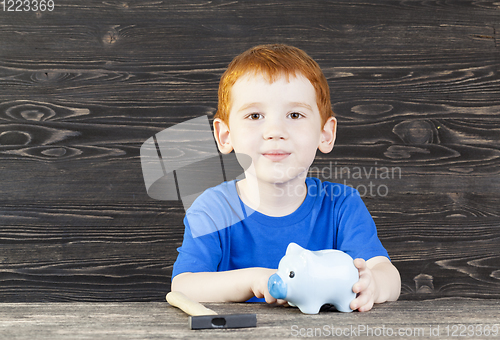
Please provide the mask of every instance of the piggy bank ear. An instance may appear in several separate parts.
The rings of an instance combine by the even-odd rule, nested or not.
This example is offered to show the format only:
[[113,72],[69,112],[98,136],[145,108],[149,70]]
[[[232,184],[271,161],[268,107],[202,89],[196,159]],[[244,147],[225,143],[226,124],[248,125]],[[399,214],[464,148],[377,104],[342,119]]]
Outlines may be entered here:
[[286,251],[286,255],[297,255],[301,253],[304,249],[305,248],[303,248],[297,244],[292,242],[292,243],[289,244]]

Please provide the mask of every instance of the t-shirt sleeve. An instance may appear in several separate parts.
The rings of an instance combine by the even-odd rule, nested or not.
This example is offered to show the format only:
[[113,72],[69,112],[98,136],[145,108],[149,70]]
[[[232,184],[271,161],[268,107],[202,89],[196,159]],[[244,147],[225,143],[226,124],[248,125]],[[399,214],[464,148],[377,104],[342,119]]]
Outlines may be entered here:
[[186,272],[213,272],[218,271],[224,254],[228,254],[227,250],[222,249],[221,234],[227,228],[242,220],[244,216],[237,193],[234,187],[234,183],[224,183],[221,185],[207,190],[198,197],[187,211],[184,220],[185,231],[182,246],[177,249],[179,253],[173,268],[172,278],[181,273]]
[[188,214],[184,219],[185,230],[182,246],[177,249],[179,254],[173,266],[172,279],[177,275],[186,272],[216,272],[222,256],[220,241],[217,232],[208,233],[200,236],[193,234],[190,222],[194,224],[201,224],[215,229],[215,225],[207,226],[214,223],[206,214],[200,213],[195,215],[191,214],[188,218]]
[[369,212],[357,191],[353,189],[352,193],[346,196],[340,204],[336,218],[338,227],[337,232],[336,244],[335,248],[343,251],[349,254],[353,259],[362,258],[366,260],[378,256],[390,257],[378,237],[375,224]]

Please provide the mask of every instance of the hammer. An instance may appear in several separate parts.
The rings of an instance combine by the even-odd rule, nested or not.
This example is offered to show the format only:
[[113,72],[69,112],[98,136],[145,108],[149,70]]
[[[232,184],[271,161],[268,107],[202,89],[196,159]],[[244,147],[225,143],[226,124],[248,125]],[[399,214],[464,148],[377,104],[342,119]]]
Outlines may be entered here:
[[177,291],[173,292],[169,292],[166,296],[166,299],[169,304],[182,310],[189,315],[189,329],[212,329],[235,328],[256,327],[257,320],[256,318],[256,314],[241,314],[219,315],[214,311],[205,307],[201,304],[190,299],[182,293]]

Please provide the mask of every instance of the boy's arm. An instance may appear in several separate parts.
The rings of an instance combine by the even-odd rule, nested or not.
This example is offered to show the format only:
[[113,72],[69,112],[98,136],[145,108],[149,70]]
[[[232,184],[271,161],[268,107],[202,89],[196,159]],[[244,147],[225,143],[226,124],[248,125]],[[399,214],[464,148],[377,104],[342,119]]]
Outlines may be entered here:
[[258,298],[265,298],[266,302],[271,303],[278,301],[270,295],[267,286],[269,277],[277,271],[275,269],[259,268],[247,268],[242,269],[218,272],[204,272],[194,273],[188,272],[179,274],[173,278],[171,291],[180,291],[193,300],[200,302],[242,302],[246,301],[254,296]]
[[401,279],[398,271],[388,258],[383,256],[378,256],[365,261],[362,259],[357,259],[353,262],[359,271],[360,277],[359,281],[353,286],[353,291],[358,294],[357,298],[351,302],[351,309],[357,309],[362,312],[370,310],[374,303],[382,303],[388,301],[393,301],[397,300],[400,294],[401,286]]

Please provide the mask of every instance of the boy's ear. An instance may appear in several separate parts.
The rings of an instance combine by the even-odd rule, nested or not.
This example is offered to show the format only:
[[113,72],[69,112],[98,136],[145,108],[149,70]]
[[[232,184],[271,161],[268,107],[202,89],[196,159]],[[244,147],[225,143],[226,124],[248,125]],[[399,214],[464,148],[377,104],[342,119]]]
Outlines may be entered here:
[[214,131],[214,135],[219,151],[224,154],[229,154],[233,149],[230,138],[230,133],[229,128],[225,122],[218,118],[216,118],[213,123]]
[[330,117],[325,123],[322,130],[320,143],[318,149],[323,153],[328,153],[332,151],[336,137],[337,122],[335,117]]

